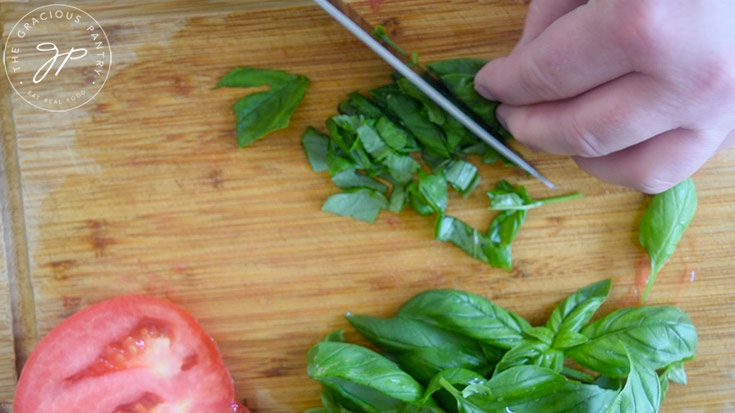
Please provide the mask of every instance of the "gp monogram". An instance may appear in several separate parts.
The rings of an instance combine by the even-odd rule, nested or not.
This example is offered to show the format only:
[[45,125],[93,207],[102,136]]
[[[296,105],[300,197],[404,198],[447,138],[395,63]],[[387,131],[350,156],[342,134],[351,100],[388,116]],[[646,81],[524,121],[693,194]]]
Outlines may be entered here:
[[103,87],[109,75],[111,62],[111,51],[108,39],[103,29],[93,17],[79,8],[62,4],[53,4],[34,9],[21,18],[15,25],[8,36],[3,53],[3,60],[6,73],[12,87],[21,98],[34,107],[53,112],[65,112],[79,107],[91,101]]

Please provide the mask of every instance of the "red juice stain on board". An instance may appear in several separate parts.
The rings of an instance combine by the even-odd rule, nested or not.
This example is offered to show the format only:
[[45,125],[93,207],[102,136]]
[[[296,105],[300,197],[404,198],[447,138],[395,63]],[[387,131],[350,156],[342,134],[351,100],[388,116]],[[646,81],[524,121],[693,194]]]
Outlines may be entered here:
[[371,8],[373,12],[377,12],[381,6],[383,2],[383,0],[369,0],[369,3]]

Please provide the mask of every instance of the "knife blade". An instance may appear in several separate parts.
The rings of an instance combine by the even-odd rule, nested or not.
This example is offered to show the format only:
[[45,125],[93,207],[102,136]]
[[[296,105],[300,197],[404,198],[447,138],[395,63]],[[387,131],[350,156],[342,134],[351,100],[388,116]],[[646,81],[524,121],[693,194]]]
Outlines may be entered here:
[[477,137],[485,142],[503,156],[552,189],[557,188],[554,184],[520,156],[514,152],[479,124],[445,96],[425,80],[404,62],[405,57],[388,49],[371,35],[373,28],[357,13],[341,0],[312,0],[320,7],[366,45],[428,97],[469,130]]

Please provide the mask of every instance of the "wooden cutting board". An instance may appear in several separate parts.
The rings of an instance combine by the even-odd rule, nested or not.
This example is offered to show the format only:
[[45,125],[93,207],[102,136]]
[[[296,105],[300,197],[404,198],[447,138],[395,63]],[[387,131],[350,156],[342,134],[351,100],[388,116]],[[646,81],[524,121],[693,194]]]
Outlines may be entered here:
[[[3,229],[0,294],[0,410],[10,411],[15,375],[14,356],[21,365],[38,340],[65,317],[86,306],[120,294],[139,293],[168,298],[191,311],[217,341],[235,381],[238,395],[257,412],[299,412],[318,405],[319,386],[306,377],[305,358],[308,348],[331,330],[347,327],[343,315],[347,311],[388,317],[410,296],[429,288],[457,288],[481,294],[537,323],[543,323],[555,304],[576,289],[603,278],[613,278],[614,290],[600,313],[637,303],[647,268],[646,258],[636,239],[645,197],[633,191],[600,183],[577,169],[570,159],[523,151],[527,158],[559,185],[558,193],[583,191],[585,199],[533,210],[513,247],[515,270],[506,273],[474,261],[456,248],[433,240],[433,220],[408,211],[398,215],[385,213],[372,225],[320,212],[320,205],[335,189],[326,174],[312,173],[299,145],[300,135],[309,124],[320,127],[346,93],[388,83],[391,70],[312,4],[303,1],[243,2],[78,2],[74,4],[93,15],[107,31],[114,52],[111,75],[101,93],[89,104],[66,114],[48,113],[29,106],[11,91],[3,75],[1,85]],[[722,412],[735,410],[735,284],[730,281],[735,264],[735,150],[720,154],[695,175],[700,201],[698,213],[671,261],[665,266],[652,293],[651,304],[675,304],[688,312],[699,329],[698,359],[688,364],[688,386],[672,385],[663,410],[673,412]],[[526,6],[515,0],[457,1],[387,0],[377,13],[361,0],[355,3],[371,23],[383,23],[400,43],[426,61],[459,56],[492,57],[508,53],[521,32]],[[235,147],[231,106],[245,91],[234,89],[211,90],[220,77],[235,66],[277,68],[309,76],[313,83],[289,127],[245,149]],[[451,195],[449,211],[478,227],[486,227],[492,218],[484,192],[502,178],[525,185],[535,197],[554,194],[519,171],[494,165],[481,167],[482,183],[467,201]],[[42,3],[0,3],[3,39],[18,18]],[[347,340],[364,343],[353,330],[346,328]]]

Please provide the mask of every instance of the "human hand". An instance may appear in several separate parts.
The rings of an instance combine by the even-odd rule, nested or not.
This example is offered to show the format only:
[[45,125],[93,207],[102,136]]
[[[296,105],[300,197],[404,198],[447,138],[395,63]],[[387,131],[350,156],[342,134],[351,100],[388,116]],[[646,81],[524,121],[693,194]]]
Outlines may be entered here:
[[557,154],[571,155],[581,168],[604,181],[632,187],[647,193],[661,192],[690,176],[716,153],[735,142],[735,2],[727,0],[535,0],[530,5],[522,38],[509,56],[493,60],[480,71],[475,80],[475,88],[485,97],[503,102],[496,112],[500,120],[520,142],[531,148]]

